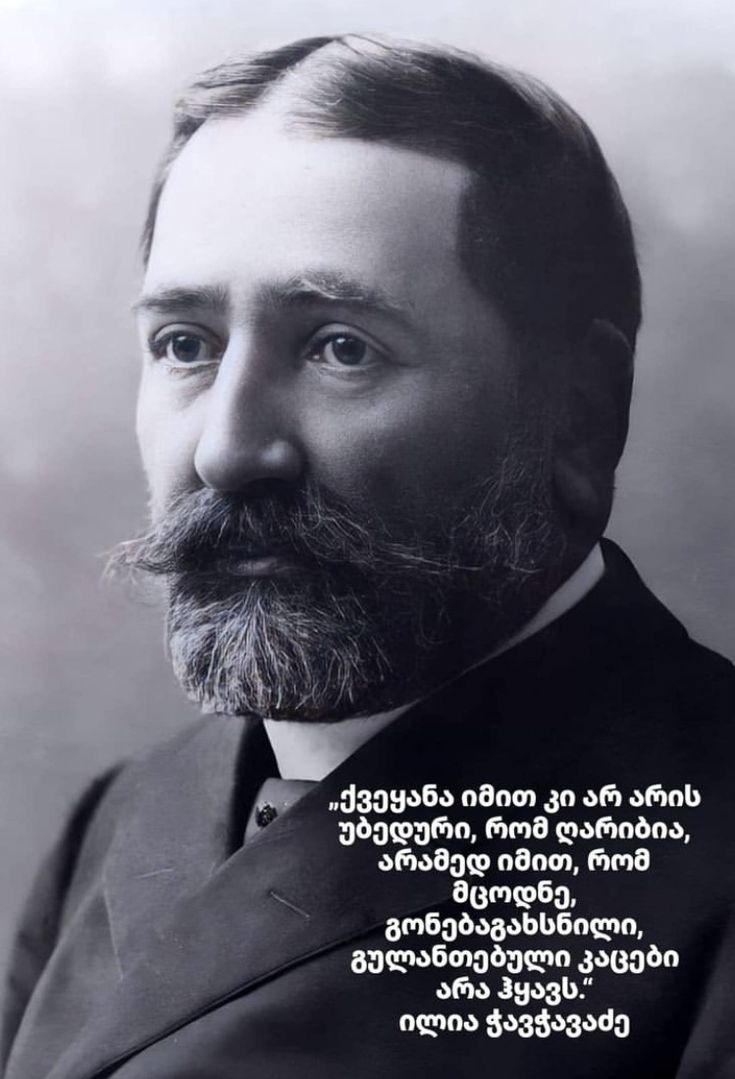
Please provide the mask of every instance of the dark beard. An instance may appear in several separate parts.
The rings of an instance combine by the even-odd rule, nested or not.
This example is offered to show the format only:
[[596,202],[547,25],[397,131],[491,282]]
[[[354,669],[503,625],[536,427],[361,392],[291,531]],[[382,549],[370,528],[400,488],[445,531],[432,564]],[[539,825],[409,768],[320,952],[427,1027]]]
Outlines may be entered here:
[[[180,498],[162,521],[143,537],[121,545],[112,555],[111,568],[165,576],[168,587],[168,638],[174,672],[188,696],[209,712],[326,721],[384,711],[422,696],[485,655],[520,628],[555,585],[547,570],[561,562],[563,543],[547,500],[530,488],[523,469],[481,487],[448,517],[423,523],[421,537],[407,521],[388,529],[374,515],[360,514],[321,489],[309,486],[285,492],[274,487],[256,497],[225,495],[205,488]],[[260,578],[237,576],[236,564],[244,555],[276,550],[296,566],[293,572]],[[468,638],[462,630],[480,624],[483,632]]]

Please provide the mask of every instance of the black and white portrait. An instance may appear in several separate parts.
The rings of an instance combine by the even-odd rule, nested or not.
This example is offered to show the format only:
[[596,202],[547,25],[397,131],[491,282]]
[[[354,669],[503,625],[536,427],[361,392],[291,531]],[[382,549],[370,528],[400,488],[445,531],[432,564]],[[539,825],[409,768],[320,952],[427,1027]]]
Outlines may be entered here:
[[[14,3],[1,11],[4,388],[1,789],[5,860],[0,899],[7,1079],[477,1075],[715,1079],[735,1074],[735,868],[729,834],[735,799],[735,676],[732,309],[735,17],[726,3],[503,5],[284,4],[253,12],[233,3]],[[440,923],[450,961],[426,939]]]

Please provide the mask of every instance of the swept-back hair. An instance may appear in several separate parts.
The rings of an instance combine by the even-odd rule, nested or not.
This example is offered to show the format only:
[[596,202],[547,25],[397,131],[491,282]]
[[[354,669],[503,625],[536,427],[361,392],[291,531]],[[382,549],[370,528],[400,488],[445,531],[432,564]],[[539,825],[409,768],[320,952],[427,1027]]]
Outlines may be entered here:
[[538,80],[463,52],[349,35],[306,39],[269,51],[230,60],[200,75],[176,105],[173,136],[153,185],[142,241],[144,260],[150,255],[158,205],[169,170],[188,140],[208,118],[244,114],[284,87],[288,120],[321,136],[364,139],[410,149],[463,164],[470,172],[460,219],[459,249],[464,268],[475,285],[497,304],[511,324],[528,333],[556,334],[566,339],[581,337],[595,318],[612,322],[634,348],[641,312],[640,280],[629,217],[616,182],[592,133],[576,112]]

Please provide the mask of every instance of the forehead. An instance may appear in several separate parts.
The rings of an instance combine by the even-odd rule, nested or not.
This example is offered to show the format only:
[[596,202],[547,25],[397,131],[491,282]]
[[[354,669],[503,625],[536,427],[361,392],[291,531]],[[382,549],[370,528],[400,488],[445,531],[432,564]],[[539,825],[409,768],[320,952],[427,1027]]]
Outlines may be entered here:
[[264,107],[248,115],[207,121],[185,146],[171,169],[161,197],[146,278],[147,288],[183,282],[247,288],[252,283],[297,272],[305,266],[379,279],[382,286],[399,288],[414,303],[434,303],[452,279],[465,288],[456,247],[461,199],[470,175],[463,166],[409,150],[363,140],[321,136],[287,127],[281,115]]

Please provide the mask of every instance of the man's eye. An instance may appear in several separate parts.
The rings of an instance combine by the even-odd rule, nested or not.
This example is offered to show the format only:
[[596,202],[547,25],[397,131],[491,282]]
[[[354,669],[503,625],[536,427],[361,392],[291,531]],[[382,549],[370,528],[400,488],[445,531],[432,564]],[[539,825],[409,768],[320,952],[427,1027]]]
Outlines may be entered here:
[[177,366],[198,366],[213,363],[218,359],[218,351],[214,343],[202,336],[193,332],[173,331],[160,336],[152,341],[150,347],[152,355],[156,358]]
[[377,349],[361,338],[354,335],[343,333],[332,333],[316,341],[309,350],[309,359],[322,364],[346,368],[370,366],[380,359],[380,354]]

